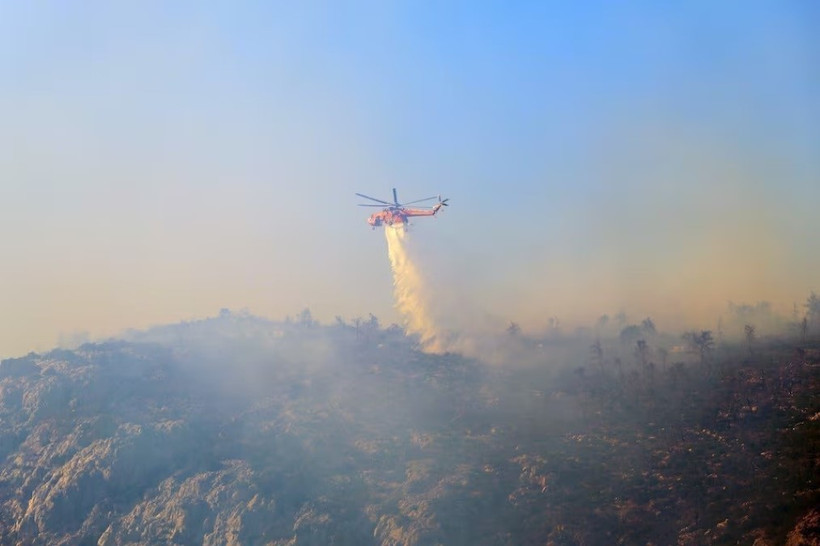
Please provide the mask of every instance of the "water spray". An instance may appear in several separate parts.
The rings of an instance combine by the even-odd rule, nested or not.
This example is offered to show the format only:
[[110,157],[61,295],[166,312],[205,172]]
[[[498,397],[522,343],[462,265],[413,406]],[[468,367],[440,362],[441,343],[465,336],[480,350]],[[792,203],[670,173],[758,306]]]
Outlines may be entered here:
[[403,226],[387,226],[384,230],[388,247],[388,253],[393,274],[395,306],[404,320],[404,326],[408,333],[418,335],[424,352],[438,353],[443,351],[441,337],[430,312],[423,280],[418,269],[407,252],[406,243],[407,234]]

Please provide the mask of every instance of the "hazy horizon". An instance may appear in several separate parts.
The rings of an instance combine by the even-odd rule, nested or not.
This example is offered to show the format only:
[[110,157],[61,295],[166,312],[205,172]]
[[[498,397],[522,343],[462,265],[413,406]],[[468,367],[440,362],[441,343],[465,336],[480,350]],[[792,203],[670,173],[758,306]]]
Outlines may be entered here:
[[375,314],[386,324],[398,321],[384,235],[364,222],[373,209],[358,208],[354,191],[385,198],[395,186],[401,199],[448,196],[452,204],[439,218],[414,221],[408,244],[422,275],[433,310],[446,327],[469,331],[516,322],[536,332],[555,316],[568,328],[592,324],[600,314],[624,311],[634,322],[651,315],[661,329],[712,328],[729,304],[771,302],[774,311],[788,318],[819,285],[820,183],[820,10],[811,3],[660,6],[641,4],[426,6],[410,3],[335,5],[276,5],[197,3],[120,5],[0,2],[0,151],[0,309],[0,357],[48,349],[82,331],[97,339],[134,328],[214,316],[225,307],[279,320],[307,308],[321,321]]

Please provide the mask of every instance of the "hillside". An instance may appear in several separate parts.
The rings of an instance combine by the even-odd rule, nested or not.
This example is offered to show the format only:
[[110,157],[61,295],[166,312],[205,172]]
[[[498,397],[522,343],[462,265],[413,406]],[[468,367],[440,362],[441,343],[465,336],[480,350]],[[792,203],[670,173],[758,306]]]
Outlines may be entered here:
[[753,347],[724,345],[705,355],[661,352],[659,337],[638,353],[619,339],[606,340],[590,355],[590,340],[570,338],[533,339],[509,335],[500,341],[510,363],[491,366],[454,354],[426,355],[397,328],[380,329],[375,322],[358,326],[279,323],[224,312],[221,317],[130,333],[125,339],[5,360],[0,365],[0,543],[7,544],[554,544],[558,545],[667,544],[817,544],[819,534],[820,342],[762,339]]

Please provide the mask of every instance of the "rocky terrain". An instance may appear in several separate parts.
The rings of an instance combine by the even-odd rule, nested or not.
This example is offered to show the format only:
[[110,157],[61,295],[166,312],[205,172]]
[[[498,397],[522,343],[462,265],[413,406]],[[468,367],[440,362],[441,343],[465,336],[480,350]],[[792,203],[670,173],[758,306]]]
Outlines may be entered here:
[[217,318],[129,333],[124,339],[4,360],[0,366],[0,544],[385,544],[562,544],[593,545],[632,544],[819,544],[820,343],[815,339],[770,338],[747,345],[718,344],[701,352],[669,353],[661,336],[638,340],[616,338],[595,342],[573,336],[532,339],[510,332],[502,342],[510,364],[489,366],[455,354],[426,355],[397,328],[381,329],[376,322],[321,326],[309,321],[276,323],[249,316],[224,313]]

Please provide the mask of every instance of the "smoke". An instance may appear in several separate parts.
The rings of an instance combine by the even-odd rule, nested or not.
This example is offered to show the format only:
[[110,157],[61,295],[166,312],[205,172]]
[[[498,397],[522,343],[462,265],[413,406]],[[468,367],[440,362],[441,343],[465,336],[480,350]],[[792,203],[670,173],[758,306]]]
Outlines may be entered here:
[[445,352],[441,334],[430,311],[430,306],[424,286],[424,281],[418,269],[411,258],[406,247],[407,233],[403,226],[399,227],[386,226],[384,230],[388,247],[388,253],[393,274],[395,305],[404,322],[404,326],[408,333],[418,335],[424,351],[434,353]]
[[[504,324],[492,330],[481,328],[474,320],[482,314],[479,308],[470,305],[466,298],[448,281],[446,287],[424,278],[408,244],[408,234],[404,227],[388,227],[384,229],[388,247],[388,253],[393,274],[395,307],[403,319],[403,326],[408,334],[418,335],[423,352],[439,354],[450,352],[494,364],[516,361],[528,361],[525,355],[517,353],[509,335],[498,336],[504,332]],[[432,303],[435,298],[435,310]]]

